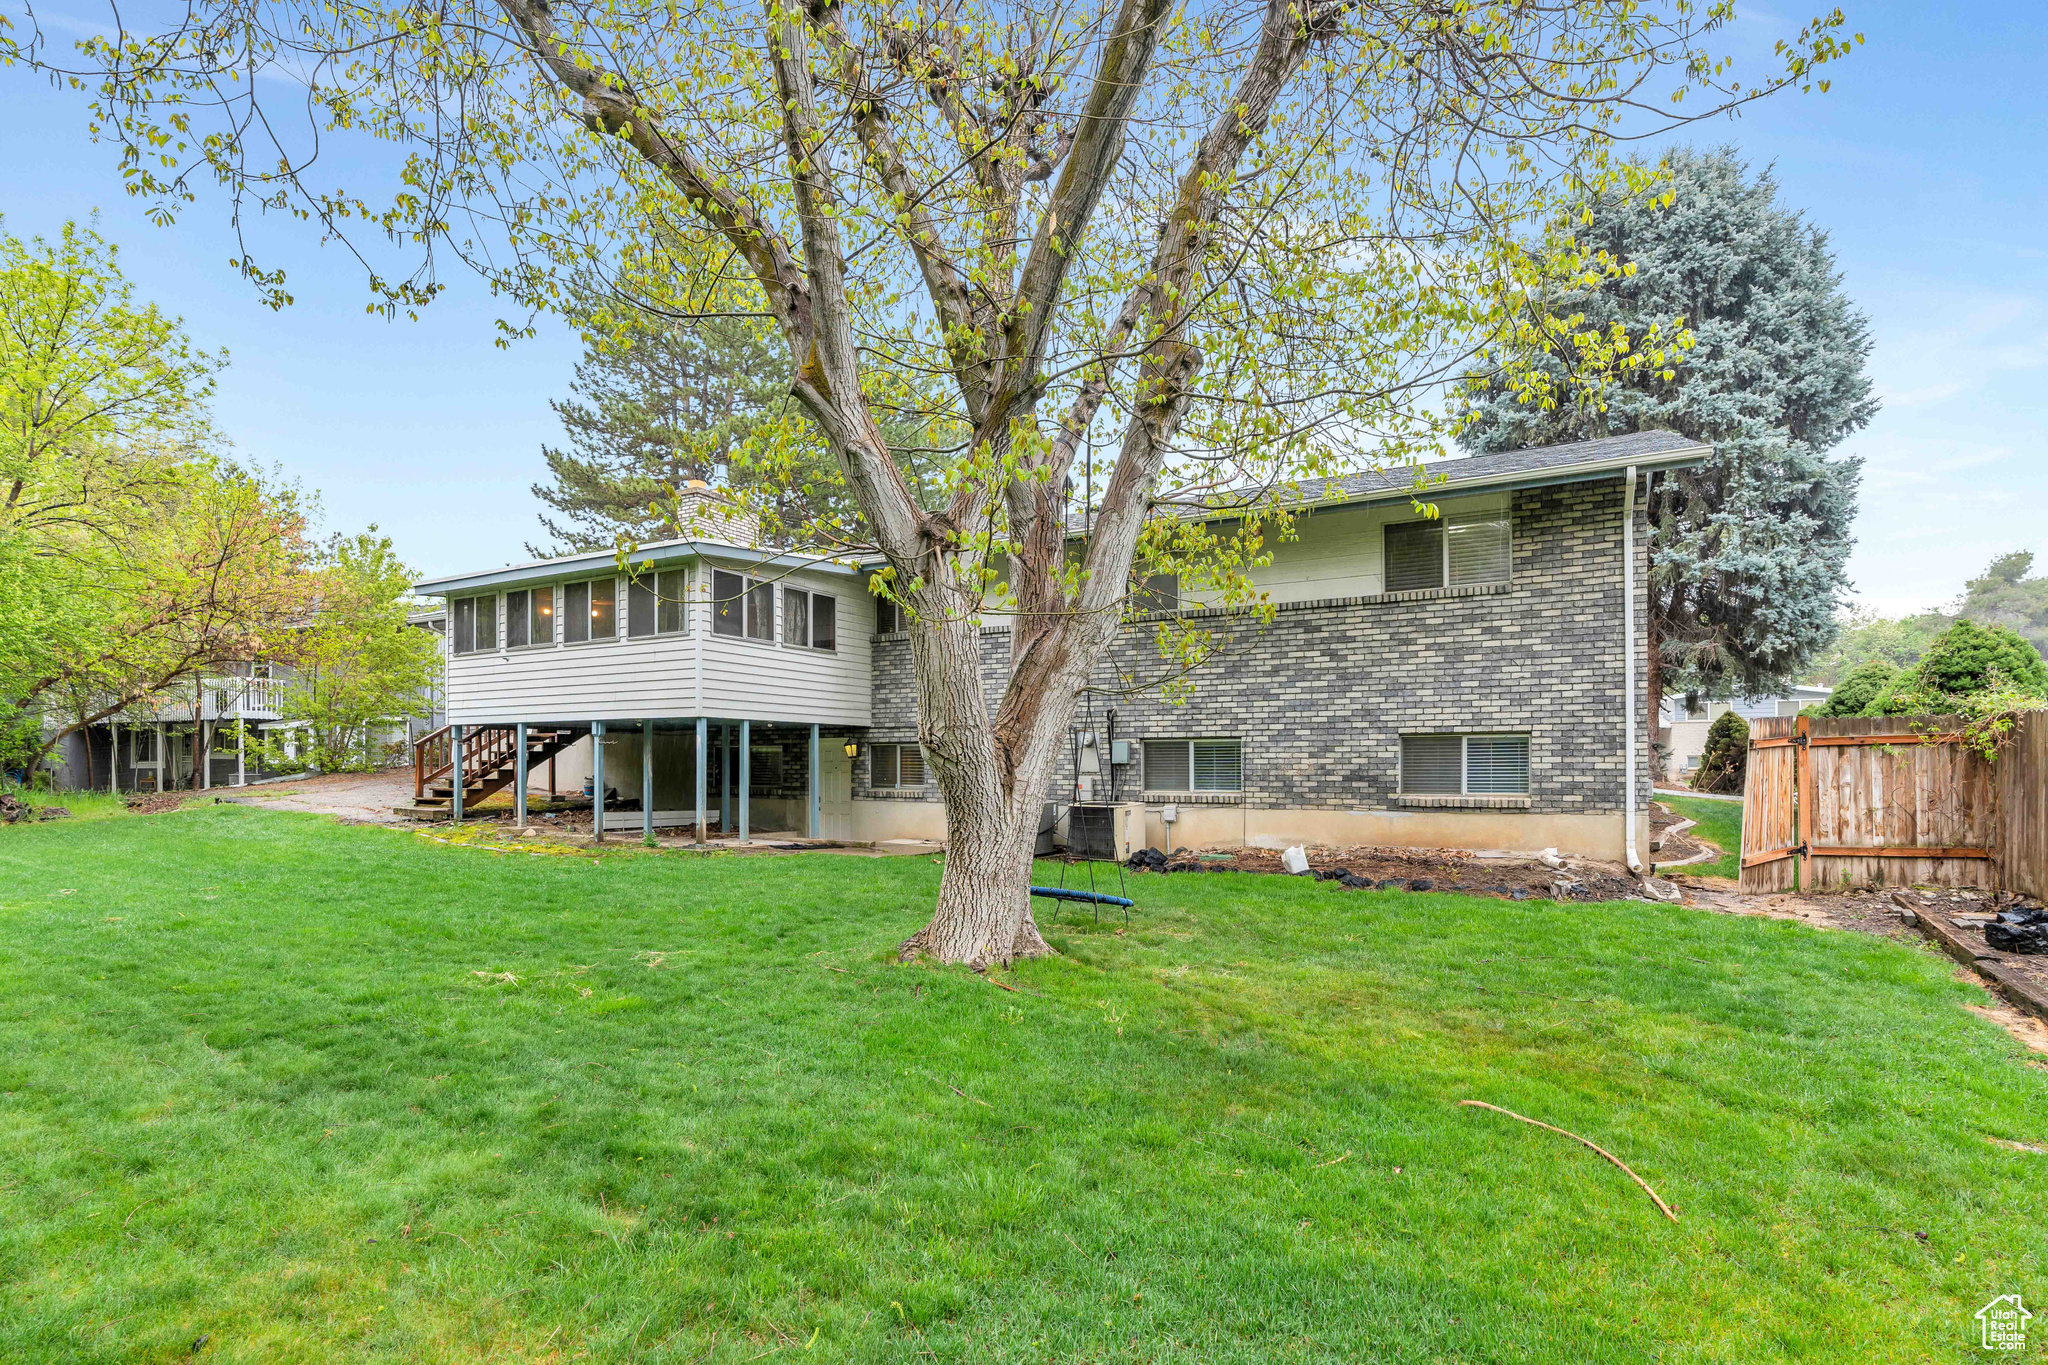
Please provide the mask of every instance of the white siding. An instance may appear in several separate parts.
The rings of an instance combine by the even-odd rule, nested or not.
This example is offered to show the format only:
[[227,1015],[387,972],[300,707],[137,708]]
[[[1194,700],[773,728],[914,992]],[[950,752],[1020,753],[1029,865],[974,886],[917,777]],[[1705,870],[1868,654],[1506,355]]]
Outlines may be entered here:
[[[875,628],[875,606],[863,576],[797,572],[770,576],[777,585],[777,619],[773,642],[710,634],[708,604],[694,604],[693,628],[704,630],[703,713],[715,717],[791,723],[813,723],[867,726],[871,715],[870,640]],[[781,643],[782,586],[829,594],[837,599],[837,648],[831,652]]]
[[[514,649],[504,648],[504,621],[500,620],[497,649],[454,655],[450,636],[446,683],[449,722],[459,724],[684,718],[698,716],[793,723],[867,725],[870,715],[869,640],[874,628],[874,607],[863,578],[829,573],[784,574],[777,583],[828,593],[838,598],[837,650],[827,651],[781,645],[779,624],[774,643],[710,635],[710,603],[693,568],[688,633]],[[619,580],[620,630],[624,629],[625,582]],[[497,595],[501,619],[505,594]]]
[[[1369,507],[1337,507],[1316,511],[1297,521],[1297,540],[1270,545],[1273,563],[1250,571],[1254,585],[1277,603],[1378,594],[1384,590],[1383,529],[1387,524],[1418,519],[1409,503]],[[1437,500],[1442,518],[1508,509],[1508,494],[1498,493]],[[1193,591],[1182,594],[1184,605],[1201,605],[1211,594]]]

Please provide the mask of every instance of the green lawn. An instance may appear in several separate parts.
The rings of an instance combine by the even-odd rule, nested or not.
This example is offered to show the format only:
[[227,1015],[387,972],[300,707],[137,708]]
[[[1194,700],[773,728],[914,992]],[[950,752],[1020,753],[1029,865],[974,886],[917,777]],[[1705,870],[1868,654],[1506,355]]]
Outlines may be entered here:
[[1698,823],[1687,835],[1718,847],[1724,852],[1721,858],[1676,869],[1686,875],[1704,875],[1736,878],[1740,871],[1740,842],[1743,806],[1741,802],[1670,796],[1660,792],[1655,799],[1680,815]]
[[[1860,1362],[1976,1359],[1971,1313],[1996,1294],[2043,1295],[2048,1160],[1990,1140],[2048,1145],[2048,1073],[1961,1005],[1983,998],[1930,952],[1873,938],[1668,908],[1475,901],[1235,874],[1136,878],[1131,930],[1072,916],[1046,924],[1064,956],[1010,973],[1011,992],[966,972],[894,964],[892,947],[922,921],[938,872],[929,859],[510,855],[235,806],[203,806],[170,815],[0,830],[0,1361],[967,1361]],[[1487,1100],[1579,1132],[1625,1159],[1682,1213],[1671,1225],[1622,1173],[1567,1139],[1455,1102]]]

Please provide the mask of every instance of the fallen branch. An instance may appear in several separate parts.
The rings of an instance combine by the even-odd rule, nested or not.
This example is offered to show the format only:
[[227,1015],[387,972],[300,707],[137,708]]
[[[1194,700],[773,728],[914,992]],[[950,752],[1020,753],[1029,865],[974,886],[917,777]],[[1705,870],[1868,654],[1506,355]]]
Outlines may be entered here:
[[1045,998],[1042,994],[1022,988],[986,976],[983,978],[993,985],[1010,992],[1027,994],[1036,998]]
[[1337,1158],[1317,1164],[1309,1169],[1319,1169],[1337,1164],[1349,1159],[1352,1154],[1352,1150],[1347,1150],[1343,1155]]
[[1462,1106],[1482,1108],[1501,1113],[1509,1117],[1568,1137],[1592,1150],[1623,1171],[1650,1196],[1667,1218],[1675,1223],[1679,1221],[1678,1215],[1667,1205],[1652,1187],[1620,1159],[1589,1140],[1566,1130],[1483,1101],[1467,1099],[1458,1102]]

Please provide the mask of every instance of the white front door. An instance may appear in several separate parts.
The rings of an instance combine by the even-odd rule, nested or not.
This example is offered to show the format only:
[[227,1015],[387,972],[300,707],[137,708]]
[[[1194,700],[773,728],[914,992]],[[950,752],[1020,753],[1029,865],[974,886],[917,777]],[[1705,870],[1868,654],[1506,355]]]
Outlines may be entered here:
[[841,745],[820,746],[820,838],[847,840],[852,838],[852,803],[851,786],[852,762]]

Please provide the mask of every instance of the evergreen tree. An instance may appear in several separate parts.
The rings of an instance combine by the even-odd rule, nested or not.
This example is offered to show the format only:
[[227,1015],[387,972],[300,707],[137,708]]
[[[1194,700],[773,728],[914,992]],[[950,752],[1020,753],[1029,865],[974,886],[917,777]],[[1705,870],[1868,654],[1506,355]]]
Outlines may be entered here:
[[2038,651],[2048,655],[2048,576],[2029,576],[2035,556],[2029,551],[2017,551],[1995,557],[1982,575],[1969,581],[1959,611],[1961,615],[1980,624],[2006,626],[2030,642]]
[[690,479],[710,480],[753,426],[788,406],[786,349],[763,319],[733,316],[677,321],[637,308],[584,279],[573,286],[567,316],[585,337],[585,352],[571,386],[573,397],[551,401],[566,430],[565,448],[543,447],[551,481],[533,485],[532,491],[551,511],[540,519],[555,548],[527,547],[538,556],[591,550],[674,535],[667,509],[674,490]]
[[1866,320],[1848,301],[1825,235],[1779,204],[1770,171],[1752,174],[1732,149],[1674,151],[1666,161],[1670,181],[1646,193],[1598,197],[1569,228],[1578,250],[1609,253],[1620,274],[1606,285],[1544,303],[1556,315],[1583,314],[1585,330],[1606,332],[1618,323],[1634,338],[1681,318],[1697,342],[1674,371],[1643,368],[1605,389],[1579,383],[1567,353],[1553,352],[1534,360],[1558,399],[1553,408],[1521,403],[1510,376],[1482,379],[1461,440],[1471,451],[1487,451],[1664,428],[1716,445],[1715,457],[1698,469],[1658,478],[1651,491],[1651,714],[1668,686],[1716,696],[1769,694],[1790,680],[1836,634],[1836,604],[1843,591],[1861,461],[1826,454],[1868,421],[1878,407],[1864,366],[1870,344]]
[[1815,708],[1815,713],[1824,717],[1858,716],[1877,697],[1888,689],[1900,675],[1901,669],[1885,659],[1871,659],[1853,669],[1833,690],[1826,702]]

